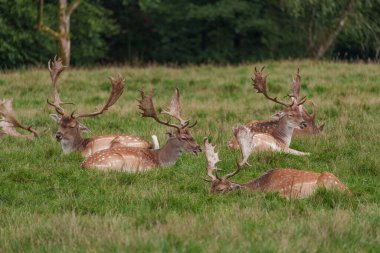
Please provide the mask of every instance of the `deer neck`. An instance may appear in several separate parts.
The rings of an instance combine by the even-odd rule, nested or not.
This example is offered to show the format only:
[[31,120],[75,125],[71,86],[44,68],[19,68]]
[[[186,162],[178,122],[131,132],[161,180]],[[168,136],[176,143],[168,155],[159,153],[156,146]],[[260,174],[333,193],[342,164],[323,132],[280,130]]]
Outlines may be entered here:
[[289,147],[293,133],[294,129],[293,127],[289,126],[287,120],[284,118],[283,118],[278,121],[277,127],[273,129],[272,135],[275,139],[287,147]]
[[169,139],[165,145],[160,149],[159,150],[155,150],[156,153],[159,166],[164,166],[162,167],[174,165],[178,159],[181,153],[181,147],[179,142],[177,139],[173,138],[174,139]]
[[62,148],[64,153],[67,154],[68,154],[75,151],[82,151],[87,145],[90,139],[88,138],[83,138],[80,134],[80,132],[78,132],[71,140],[63,139],[60,142]]

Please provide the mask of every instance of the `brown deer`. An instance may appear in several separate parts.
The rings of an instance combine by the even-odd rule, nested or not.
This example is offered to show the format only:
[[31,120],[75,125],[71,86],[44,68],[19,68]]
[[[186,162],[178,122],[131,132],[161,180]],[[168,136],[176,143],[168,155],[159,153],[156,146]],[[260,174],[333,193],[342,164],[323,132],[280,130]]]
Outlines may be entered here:
[[[292,100],[289,104],[278,100],[276,96],[274,99],[267,94],[266,76],[263,76],[261,71],[255,70],[255,78],[253,81],[253,86],[257,91],[258,93],[262,93],[267,99],[286,107],[280,114],[278,114],[276,119],[265,121],[259,121],[247,125],[251,131],[255,133],[253,136],[255,145],[252,151],[254,152],[269,151],[276,151],[288,153],[296,155],[309,155],[309,153],[302,152],[289,148],[290,145],[294,129],[301,129],[306,128],[307,124],[303,117],[301,108],[300,107],[306,101],[305,97],[300,99],[297,97],[292,97]],[[229,148],[239,148],[236,138],[233,137],[228,144]]]
[[[0,137],[6,136],[7,135],[12,137],[21,138],[25,138],[32,139],[38,137],[38,133],[30,126],[26,126],[19,121],[16,116],[16,115],[13,110],[12,103],[12,99],[5,99],[1,101],[0,102],[0,117],[1,115],[0,122]],[[30,132],[32,134],[26,135],[20,134],[15,128],[19,128]]]
[[117,101],[124,91],[124,79],[120,76],[115,79],[111,77],[109,78],[112,85],[112,90],[107,102],[102,108],[93,113],[75,114],[76,113],[67,114],[61,106],[64,104],[60,99],[58,91],[58,79],[64,68],[60,59],[55,58],[53,62],[49,61],[48,66],[52,81],[54,101],[53,102],[47,101],[48,104],[54,107],[56,111],[60,116],[56,114],[51,114],[50,117],[59,124],[59,128],[55,136],[57,140],[61,145],[64,153],[67,154],[78,150],[83,156],[87,157],[96,152],[107,148],[126,146],[133,147],[150,148],[151,144],[145,140],[129,135],[121,135],[117,134],[111,135],[104,135],[87,138],[83,138],[81,135],[81,131],[89,131],[87,127],[86,127],[78,121],[79,118],[92,117],[102,114],[106,111]]
[[[290,96],[295,104],[299,101],[302,103],[298,103],[298,107],[305,122],[304,127],[300,129],[296,127],[293,132],[292,136],[302,136],[319,134],[323,131],[324,125],[323,123],[318,127],[315,122],[316,113],[315,110],[315,105],[311,102],[313,109],[313,113],[309,114],[302,101],[306,98],[300,98],[301,77],[298,70],[294,79],[293,78],[292,93]],[[267,76],[263,77],[262,74],[264,67],[259,72],[255,67],[255,79],[252,79],[254,88],[256,89],[258,93],[263,93],[265,97],[272,101],[280,104],[286,106],[283,110],[279,112],[272,116],[272,120],[268,121],[251,121],[244,125],[256,132],[262,133],[266,133],[271,134],[275,129],[275,125],[271,124],[268,125],[269,122],[277,122],[288,113],[294,109],[288,106],[284,103],[277,100],[277,98],[272,99],[267,95],[266,80]],[[228,145],[231,148],[235,149],[239,148],[237,141],[233,136]],[[272,127],[268,126],[271,125]]]
[[253,133],[246,127],[241,125],[234,129],[234,135],[238,141],[243,158],[241,162],[237,162],[237,170],[220,178],[215,172],[219,170],[215,165],[220,161],[217,153],[214,151],[214,147],[210,144],[206,137],[204,142],[207,161],[207,174],[212,184],[210,188],[211,193],[225,192],[237,189],[242,189],[266,192],[277,192],[279,195],[288,199],[295,198],[305,198],[311,196],[320,186],[328,189],[351,193],[349,189],[336,177],[332,174],[327,172],[317,173],[309,171],[285,168],[278,168],[270,170],[261,176],[246,183],[235,183],[228,180],[238,173],[247,161],[251,153],[252,145],[256,145],[253,141]]
[[140,90],[141,98],[139,101],[139,107],[142,111],[142,117],[151,117],[160,124],[167,126],[174,129],[169,135],[169,139],[161,149],[155,150],[139,148],[124,147],[107,149],[96,153],[86,159],[81,165],[82,168],[93,169],[104,171],[113,171],[136,172],[147,171],[156,168],[174,165],[182,152],[192,153],[196,155],[201,151],[200,147],[196,142],[190,133],[189,129],[196,125],[196,122],[190,126],[190,120],[183,120],[181,116],[181,108],[179,98],[179,90],[176,89],[168,110],[162,112],[178,120],[181,123],[178,125],[163,121],[157,115],[152,99],[154,93],[153,89],[149,94],[145,94],[143,90]]

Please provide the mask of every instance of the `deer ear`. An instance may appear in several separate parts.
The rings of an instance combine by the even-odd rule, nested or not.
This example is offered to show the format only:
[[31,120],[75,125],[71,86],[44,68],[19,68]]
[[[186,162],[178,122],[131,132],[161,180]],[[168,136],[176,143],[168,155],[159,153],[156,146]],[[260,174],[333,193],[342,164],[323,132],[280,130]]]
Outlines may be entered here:
[[91,130],[81,123],[79,123],[79,130],[82,132],[91,132]]
[[172,138],[176,136],[171,132],[167,132],[166,135],[170,138]]
[[60,117],[56,114],[51,114],[49,115],[51,119],[57,123],[59,123],[61,119],[61,117]]
[[318,128],[320,132],[322,132],[324,128],[325,124],[326,123],[322,123]]
[[281,118],[286,114],[282,111],[280,111],[271,116],[273,118],[271,119],[275,119],[276,120]]

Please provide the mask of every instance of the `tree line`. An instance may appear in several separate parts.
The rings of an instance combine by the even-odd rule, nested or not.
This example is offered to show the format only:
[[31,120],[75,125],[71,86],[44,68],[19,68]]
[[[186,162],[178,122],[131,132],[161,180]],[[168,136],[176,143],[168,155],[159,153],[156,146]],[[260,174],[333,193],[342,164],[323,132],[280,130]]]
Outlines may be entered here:
[[221,63],[235,63],[268,59],[311,58],[316,59],[324,58],[378,60],[380,49],[380,0],[271,0],[265,1],[251,0],[80,0],[0,0],[0,67],[4,69],[43,64],[53,55],[58,54],[66,64],[81,65],[92,65],[110,63],[127,63],[136,64],[155,63],[178,64]]

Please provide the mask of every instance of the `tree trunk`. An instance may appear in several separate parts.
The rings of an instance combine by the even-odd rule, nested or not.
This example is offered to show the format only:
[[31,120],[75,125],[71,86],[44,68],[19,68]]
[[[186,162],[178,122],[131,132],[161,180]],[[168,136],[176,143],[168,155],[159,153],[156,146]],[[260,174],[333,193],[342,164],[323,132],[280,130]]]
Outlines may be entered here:
[[67,66],[70,64],[70,54],[71,50],[70,31],[70,17],[74,10],[79,6],[80,0],[74,0],[68,5],[66,0],[59,0],[58,9],[58,18],[57,16],[59,26],[58,28],[58,32],[43,24],[43,10],[44,0],[39,0],[38,17],[38,22],[37,26],[39,30],[48,34],[56,40],[58,44],[58,56],[61,58],[64,65]]
[[[344,9],[340,17],[331,27],[327,29],[325,33],[320,36],[319,42],[315,42],[315,40],[312,27],[313,17],[310,17],[309,30],[309,51],[311,55],[314,59],[321,59],[331,47],[339,34],[343,28],[347,20],[350,13],[352,12],[355,0],[348,0]],[[314,9],[312,13],[314,14]]]

